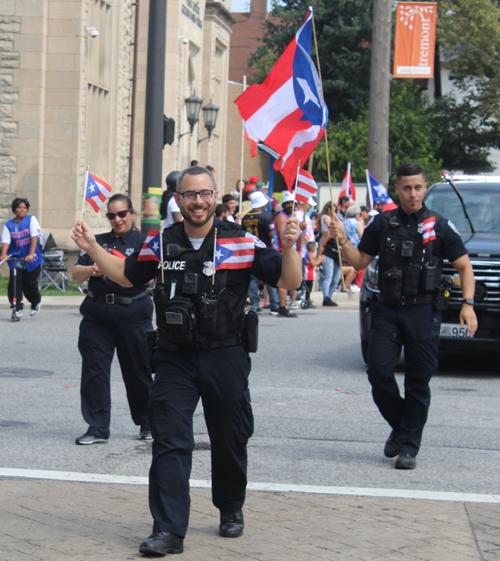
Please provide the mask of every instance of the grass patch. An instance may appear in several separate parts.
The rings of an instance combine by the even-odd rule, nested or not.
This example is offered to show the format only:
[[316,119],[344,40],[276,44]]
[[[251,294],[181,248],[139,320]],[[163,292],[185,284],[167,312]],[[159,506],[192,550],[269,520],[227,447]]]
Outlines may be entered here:
[[[42,296],[46,295],[49,296],[72,296],[79,295],[78,286],[85,286],[84,284],[72,283],[70,287],[66,287],[65,292],[62,292],[53,286],[41,291]],[[7,296],[8,278],[0,278],[0,296]]]

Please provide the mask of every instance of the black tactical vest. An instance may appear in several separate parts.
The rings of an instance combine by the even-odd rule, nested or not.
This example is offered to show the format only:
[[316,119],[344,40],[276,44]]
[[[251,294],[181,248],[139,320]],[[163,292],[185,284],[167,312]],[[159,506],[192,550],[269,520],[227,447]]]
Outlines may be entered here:
[[[182,223],[176,223],[164,231],[164,284],[160,268],[158,271],[154,299],[157,320],[159,345],[175,351],[173,347],[208,348],[237,344],[244,325],[244,312],[246,297],[248,290],[248,282],[227,288],[227,270],[216,271],[213,276],[214,260],[214,230],[209,234],[198,251],[188,247],[183,232]],[[217,239],[241,237],[241,227],[230,223],[220,222],[217,226]]]
[[423,244],[422,224],[426,219],[435,217],[436,221],[435,228],[442,217],[437,213],[428,209],[423,213],[418,222],[409,227],[401,225],[397,215],[398,208],[381,214],[382,222],[382,233],[379,254],[379,273],[380,301],[385,304],[395,306],[417,304],[432,303],[433,294],[441,279],[442,259],[437,259],[432,253],[434,241]]

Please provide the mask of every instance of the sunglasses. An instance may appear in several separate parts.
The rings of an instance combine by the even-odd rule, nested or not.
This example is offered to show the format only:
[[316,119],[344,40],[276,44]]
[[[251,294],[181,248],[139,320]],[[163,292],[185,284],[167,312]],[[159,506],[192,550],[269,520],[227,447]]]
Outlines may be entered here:
[[122,219],[123,219],[128,215],[126,214],[133,211],[133,209],[127,209],[129,210],[124,210],[117,212],[119,213],[114,213],[110,212],[106,213],[106,217],[111,221],[115,220],[117,216]]

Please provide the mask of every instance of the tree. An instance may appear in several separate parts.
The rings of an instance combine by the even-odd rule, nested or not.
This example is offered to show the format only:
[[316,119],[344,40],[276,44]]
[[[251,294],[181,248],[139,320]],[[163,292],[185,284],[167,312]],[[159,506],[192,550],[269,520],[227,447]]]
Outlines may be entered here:
[[[391,185],[395,184],[395,170],[402,163],[412,161],[418,163],[425,169],[428,182],[438,181],[440,177],[441,162],[435,157],[435,151],[439,148],[440,140],[435,138],[431,131],[430,121],[425,112],[426,98],[419,88],[415,86],[409,81],[398,81],[394,80],[391,85],[390,132],[389,143],[392,162]],[[368,114],[366,113],[351,121],[343,116],[337,124],[330,123],[328,130],[330,165],[332,172],[332,181],[342,181],[347,165],[351,161],[353,181],[365,182],[365,173],[368,163]],[[315,151],[315,162],[317,170],[316,180],[327,181],[327,171],[325,143],[321,142]]]
[[[373,4],[372,0],[317,0],[313,3],[309,0],[285,0],[279,4],[275,4],[271,19],[266,20],[262,45],[251,56],[248,61],[249,67],[254,65],[260,70],[264,70],[270,61],[279,57],[304,21],[309,5],[314,4],[314,17],[325,101],[330,111],[330,119],[336,122],[342,115],[354,119],[368,109],[369,99],[371,54],[370,45],[372,32]],[[266,77],[269,72],[259,72],[260,82]],[[316,62],[316,52],[313,40],[312,53],[313,58]]]

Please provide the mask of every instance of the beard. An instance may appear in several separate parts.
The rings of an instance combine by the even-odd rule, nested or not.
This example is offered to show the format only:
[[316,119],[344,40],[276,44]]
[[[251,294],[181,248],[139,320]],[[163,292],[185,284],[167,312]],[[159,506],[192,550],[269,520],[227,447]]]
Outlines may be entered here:
[[202,226],[209,222],[213,216],[215,212],[216,207],[216,203],[213,204],[205,209],[205,208],[197,206],[192,207],[191,210],[201,209],[206,210],[206,216],[202,218],[197,218],[189,213],[189,208],[185,209],[180,206],[181,213],[184,219],[190,224],[194,226]]

